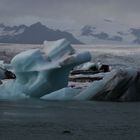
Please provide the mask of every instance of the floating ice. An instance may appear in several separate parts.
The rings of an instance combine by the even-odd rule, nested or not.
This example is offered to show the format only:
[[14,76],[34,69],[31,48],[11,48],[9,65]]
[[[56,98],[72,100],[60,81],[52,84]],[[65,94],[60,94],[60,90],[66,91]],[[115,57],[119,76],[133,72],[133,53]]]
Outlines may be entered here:
[[67,86],[68,82],[68,76],[71,69],[76,66],[82,63],[89,61],[91,57],[89,52],[77,53],[65,39],[63,39],[53,42],[44,42],[45,46],[43,50],[43,51],[39,49],[34,49],[19,53],[13,58],[11,62],[11,66],[16,76],[16,79],[14,80],[7,81],[1,85],[0,86],[0,97],[5,98],[15,97],[19,96],[24,97],[22,96],[31,97],[35,97],[39,98],[45,95],[55,91],[63,88]]
[[[129,101],[140,100],[140,72],[137,70],[129,68],[130,69],[117,69],[107,73],[103,75],[103,79],[98,81],[93,82],[90,86],[80,89],[73,88],[67,87],[68,83],[68,79],[69,73],[74,67],[85,62],[87,62],[91,59],[90,52],[77,53],[72,47],[66,40],[62,39],[54,42],[44,42],[45,46],[43,50],[38,49],[34,49],[23,52],[20,53],[13,58],[10,65],[5,65],[5,67],[12,69],[16,75],[16,79],[12,80],[3,81],[3,84],[0,85],[0,98],[8,99],[11,98],[28,98],[33,97],[40,98],[48,100],[94,100],[115,101]],[[91,63],[87,63],[83,68],[86,69],[95,65]]]
[[128,69],[120,69],[114,70],[105,75],[105,76],[102,80],[94,82],[87,88],[78,94],[75,98],[77,100],[95,100],[112,101],[129,101],[140,100],[140,86],[139,88],[140,82],[140,73],[136,70],[130,68]]
[[41,98],[41,99],[52,100],[73,100],[75,96],[79,94],[81,91],[81,89],[76,89],[68,87],[66,88],[64,88],[53,92],[42,97]]

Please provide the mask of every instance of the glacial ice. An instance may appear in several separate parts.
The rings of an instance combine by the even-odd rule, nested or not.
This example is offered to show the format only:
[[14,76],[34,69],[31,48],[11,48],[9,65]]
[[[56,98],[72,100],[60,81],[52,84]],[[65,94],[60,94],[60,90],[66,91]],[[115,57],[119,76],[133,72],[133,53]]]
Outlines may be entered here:
[[61,89],[53,92],[42,97],[41,98],[41,99],[50,100],[73,100],[75,96],[79,94],[81,91],[81,89],[75,89],[70,87],[66,87],[66,88]]
[[93,100],[112,101],[131,101],[140,100],[140,86],[139,88],[140,82],[140,74],[137,70],[130,68],[126,68],[128,69],[117,69],[113,70],[105,75],[105,76],[102,80],[94,82],[87,88],[79,93],[76,97],[73,97],[77,100]]
[[45,40],[44,45],[45,45],[43,50],[37,49],[33,49],[19,53],[11,60],[11,62],[10,66],[5,66],[11,68],[12,68],[16,76],[16,80],[10,80],[6,81],[1,85],[0,86],[0,97],[4,98],[17,97],[24,97],[22,96],[29,97],[35,97],[39,98],[45,95],[60,89],[67,87],[68,81],[68,77],[70,70],[71,70],[76,66],[82,63],[89,61],[91,58],[91,56],[89,52],[78,53],[73,49],[68,41],[64,39],[63,39],[53,42],[46,42]]
[[[0,98],[6,99],[13,98],[29,98],[33,97],[40,98],[46,100],[92,100],[115,101],[131,101],[140,100],[140,73],[137,69],[127,68],[119,69],[115,69],[110,72],[103,74],[103,79],[96,81],[92,83],[87,87],[81,89],[68,87],[68,79],[69,73],[74,67],[86,62],[90,61],[91,57],[90,53],[88,52],[77,53],[72,47],[68,41],[64,39],[52,42],[44,41],[44,49],[33,49],[19,53],[11,60],[11,64],[7,65],[3,65],[7,68],[13,71],[16,75],[16,79],[10,80],[4,80],[0,87]],[[83,68],[84,69],[88,68],[95,64],[91,63],[86,63]],[[0,78],[2,79],[2,75]]]
[[90,86],[84,89],[79,90],[81,89],[64,88],[44,96],[42,99],[51,100],[91,100],[110,101],[139,101],[140,99],[140,86],[139,88],[140,82],[140,74],[137,70],[130,68],[126,68],[128,69],[117,69],[113,70],[110,72],[106,73],[103,79],[98,81],[93,82]]

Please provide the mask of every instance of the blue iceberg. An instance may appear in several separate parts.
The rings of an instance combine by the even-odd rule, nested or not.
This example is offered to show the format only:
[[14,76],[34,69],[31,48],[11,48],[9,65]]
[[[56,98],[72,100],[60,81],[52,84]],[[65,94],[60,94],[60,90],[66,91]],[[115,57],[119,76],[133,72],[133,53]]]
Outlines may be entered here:
[[10,66],[6,66],[12,69],[16,76],[16,80],[10,80],[6,81],[1,85],[0,86],[0,97],[2,98],[27,97],[32,97],[39,98],[45,95],[63,88],[67,87],[68,83],[68,77],[70,70],[71,70],[76,66],[85,62],[90,61],[91,57],[90,53],[89,52],[77,53],[72,47],[68,41],[64,39],[60,40],[52,42],[50,42],[44,41],[44,48],[43,50],[39,49],[33,49],[19,53],[11,60],[11,62]]
[[[6,99],[13,98],[31,98],[31,97],[44,99],[47,100],[91,100],[114,101],[131,101],[140,100],[140,71],[131,68],[123,69],[116,69],[111,71],[104,74],[103,79],[99,80],[100,81],[95,81],[89,86],[81,89],[68,87],[69,73],[74,67],[91,60],[91,56],[89,52],[76,53],[76,51],[70,44],[66,39],[62,39],[57,41],[52,42],[44,41],[44,49],[33,49],[19,53],[12,59],[10,65],[3,65],[7,68],[13,71],[16,75],[16,79],[4,80],[0,87],[0,98]],[[88,63],[84,68],[88,67],[92,64]]]

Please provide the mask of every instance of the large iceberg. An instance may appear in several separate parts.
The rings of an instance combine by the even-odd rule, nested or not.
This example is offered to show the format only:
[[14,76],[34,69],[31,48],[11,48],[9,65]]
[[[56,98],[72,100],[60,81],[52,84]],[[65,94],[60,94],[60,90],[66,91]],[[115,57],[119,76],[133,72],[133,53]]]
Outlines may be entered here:
[[[90,86],[80,89],[76,88],[68,87],[68,80],[70,71],[76,66],[83,63],[87,62],[91,60],[91,56],[89,52],[77,53],[76,51],[70,44],[67,40],[61,38],[61,40],[50,42],[44,41],[44,49],[33,49],[19,53],[11,61],[11,65],[3,65],[7,68],[13,71],[16,75],[16,79],[8,80],[4,80],[0,87],[0,98],[28,98],[32,97],[44,99],[49,100],[91,100],[114,101],[129,101],[140,100],[140,71],[131,68],[123,69],[116,69],[109,72],[103,74],[103,79],[93,82]],[[3,78],[1,74],[0,78]]]
[[39,98],[45,95],[55,91],[63,88],[67,86],[68,82],[68,77],[70,70],[71,70],[76,66],[85,62],[89,61],[91,58],[91,56],[89,52],[77,53],[72,47],[68,41],[64,39],[62,39],[57,41],[51,42],[46,42],[45,40],[44,45],[45,45],[43,50],[37,49],[33,49],[19,53],[11,60],[11,62],[10,66],[5,65],[7,66],[7,67],[12,69],[16,76],[16,80],[10,80],[6,81],[1,85],[0,86],[0,97],[2,98],[19,97],[35,97]]
[[138,71],[134,69],[130,68],[126,68],[128,69],[116,69],[106,74],[104,78],[103,79],[92,83],[88,88],[84,90],[79,94],[75,97],[75,99],[82,100],[94,100],[111,101],[129,101],[140,100],[140,86],[139,88],[140,82],[140,75]]
[[42,97],[42,99],[51,100],[89,100],[108,101],[139,101],[140,99],[140,72],[137,71],[137,70],[130,68],[126,69],[117,69],[113,70],[105,75],[103,79],[98,81],[93,82],[90,86],[86,88],[81,90],[77,89],[66,88],[58,90],[54,92],[49,94]]

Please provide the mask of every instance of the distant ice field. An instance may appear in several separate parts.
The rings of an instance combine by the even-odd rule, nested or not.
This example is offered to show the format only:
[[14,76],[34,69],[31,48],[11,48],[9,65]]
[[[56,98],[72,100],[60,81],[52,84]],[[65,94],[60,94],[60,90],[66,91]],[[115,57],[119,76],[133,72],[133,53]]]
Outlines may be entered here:
[[129,67],[140,68],[140,46],[138,45],[78,45],[74,47],[78,50],[76,51],[81,51],[88,50],[92,55],[92,61],[97,62],[99,61],[105,64],[112,66],[112,68],[119,67]]
[[[84,51],[88,51],[91,53],[93,62],[97,62],[99,61],[102,63],[112,66],[112,68],[121,67],[127,67],[140,68],[140,45],[112,45],[108,44],[110,45],[73,45],[74,48],[79,52]],[[4,59],[5,60],[9,62],[12,58],[13,56],[22,51],[34,48],[38,48],[42,49],[43,45],[22,44],[0,44],[0,60]]]

